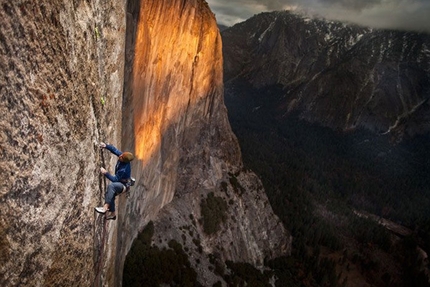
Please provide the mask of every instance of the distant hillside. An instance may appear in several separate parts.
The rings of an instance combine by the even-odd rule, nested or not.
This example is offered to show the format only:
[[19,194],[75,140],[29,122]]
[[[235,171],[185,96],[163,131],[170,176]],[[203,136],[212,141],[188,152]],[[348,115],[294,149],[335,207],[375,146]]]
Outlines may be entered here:
[[220,31],[221,32],[229,28],[229,26],[226,26],[221,24],[217,24]]
[[[430,95],[430,44],[428,35],[393,31],[374,30],[335,22],[312,19],[285,12],[261,13],[222,32],[224,64],[225,100],[233,130],[239,139],[245,166],[256,172],[261,178],[273,209],[294,237],[292,257],[278,259],[269,263],[288,286],[430,286],[428,261],[424,260],[430,250],[430,133],[429,99]],[[389,219],[401,228],[406,226],[414,232],[401,235],[383,226]]]
[[260,14],[242,23],[236,25],[222,32],[224,60],[224,79],[226,83],[238,80],[248,82],[252,87],[260,88],[278,85],[282,88],[279,100],[279,109],[274,112],[281,118],[294,111],[299,113],[300,117],[335,129],[348,130],[361,127],[380,134],[389,133],[397,138],[430,132],[430,105],[428,101],[430,97],[430,35],[407,32],[376,30],[329,21],[308,18],[287,12],[273,12]]

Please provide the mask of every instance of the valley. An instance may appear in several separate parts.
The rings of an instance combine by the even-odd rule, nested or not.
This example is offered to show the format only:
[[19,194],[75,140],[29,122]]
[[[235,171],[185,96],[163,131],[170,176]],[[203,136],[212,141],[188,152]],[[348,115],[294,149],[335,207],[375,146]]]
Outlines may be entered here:
[[245,167],[255,172],[260,176],[273,209],[293,236],[292,257],[279,258],[267,263],[282,283],[297,286],[430,286],[426,256],[430,250],[430,140],[429,125],[430,111],[428,103],[430,93],[429,64],[420,60],[430,40],[427,35],[373,30],[318,20],[310,20],[288,13],[277,12],[261,14],[222,32],[223,37],[225,97],[230,122],[240,144]]
[[[308,280],[317,286],[325,286],[322,282],[329,282],[327,286],[372,286],[426,286],[422,281],[408,285],[413,278],[424,278],[418,276],[414,267],[420,265],[419,253],[415,250],[419,243],[428,251],[428,214],[426,209],[429,198],[426,187],[429,179],[425,171],[417,172],[414,164],[424,168],[426,164],[418,159],[426,159],[428,150],[427,137],[415,142],[415,146],[421,144],[427,147],[414,152],[408,149],[409,145],[392,146],[389,138],[376,137],[366,131],[344,134],[294,118],[279,124],[264,104],[256,111],[248,101],[240,101],[226,92],[226,101],[232,126],[240,142],[245,166],[260,176],[273,208],[293,237],[293,256],[287,260],[293,261],[295,266],[301,266],[298,270],[288,269],[292,274],[309,273],[313,275],[288,278],[296,284]],[[403,235],[401,238],[379,224],[373,217],[356,215],[355,209],[391,218],[390,230]],[[403,166],[411,166],[410,170],[398,170]],[[331,260],[325,265],[321,265],[322,259]],[[332,274],[332,281],[322,275]],[[405,261],[409,267],[404,269]]]

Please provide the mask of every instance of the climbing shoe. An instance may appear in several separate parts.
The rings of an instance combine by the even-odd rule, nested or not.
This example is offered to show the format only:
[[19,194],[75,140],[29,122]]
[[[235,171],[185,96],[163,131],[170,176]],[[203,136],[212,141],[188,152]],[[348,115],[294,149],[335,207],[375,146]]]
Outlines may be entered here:
[[109,220],[116,220],[116,215],[110,215],[106,216],[106,219]]
[[107,213],[106,212],[105,208],[103,207],[95,207],[96,212],[103,214]]

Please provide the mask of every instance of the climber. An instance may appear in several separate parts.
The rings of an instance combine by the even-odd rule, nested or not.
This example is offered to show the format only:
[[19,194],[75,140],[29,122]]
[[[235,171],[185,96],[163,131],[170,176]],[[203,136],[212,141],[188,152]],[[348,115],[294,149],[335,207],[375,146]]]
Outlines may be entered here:
[[115,197],[119,194],[128,190],[130,186],[134,184],[134,180],[131,176],[131,167],[130,163],[134,158],[133,154],[129,152],[122,152],[112,145],[106,144],[102,142],[98,145],[101,149],[105,148],[117,156],[118,156],[118,160],[115,169],[115,175],[111,175],[105,168],[101,167],[100,170],[103,175],[111,181],[107,188],[105,195],[105,202],[104,206],[100,207],[95,207],[95,209],[98,213],[105,214],[108,212],[105,219],[116,220],[115,207]]

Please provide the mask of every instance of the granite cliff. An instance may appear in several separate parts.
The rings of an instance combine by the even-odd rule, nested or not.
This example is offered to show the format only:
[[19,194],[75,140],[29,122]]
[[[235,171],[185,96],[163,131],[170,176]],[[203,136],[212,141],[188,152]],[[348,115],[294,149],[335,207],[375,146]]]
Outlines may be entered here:
[[[121,286],[124,261],[134,239],[149,221],[154,221],[157,244],[163,246],[171,238],[189,246],[198,238],[202,252],[190,252],[201,283],[219,281],[218,275],[206,271],[206,254],[217,253],[220,260],[244,261],[260,267],[265,259],[290,252],[291,237],[273,213],[258,179],[252,172],[243,170],[238,143],[229,126],[223,99],[221,40],[214,16],[204,1],[58,1],[48,3],[24,1],[10,3],[2,0],[0,12],[1,88],[1,170],[5,177],[0,193],[0,267],[0,283],[4,286]],[[118,220],[107,222],[92,209],[103,201],[107,181],[99,174],[99,166],[112,170],[116,159],[97,147],[99,141],[109,142],[136,155],[132,168],[137,183],[129,195],[121,195],[118,199]],[[201,201],[213,195],[229,203],[224,220],[213,234],[204,231]],[[185,238],[179,227],[193,224],[194,231]]]

